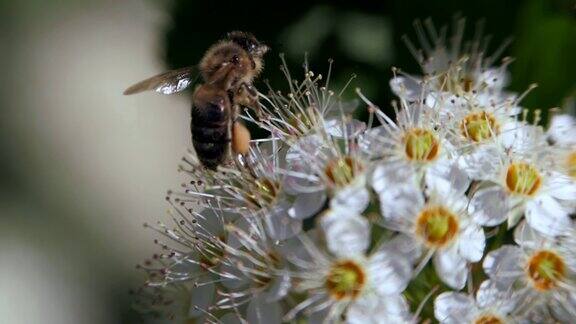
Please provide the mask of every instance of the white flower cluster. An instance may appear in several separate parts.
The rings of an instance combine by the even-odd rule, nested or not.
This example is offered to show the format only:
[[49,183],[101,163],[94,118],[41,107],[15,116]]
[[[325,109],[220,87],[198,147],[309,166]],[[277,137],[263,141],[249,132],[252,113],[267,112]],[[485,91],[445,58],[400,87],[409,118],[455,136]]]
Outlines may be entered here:
[[247,111],[243,118],[270,132],[270,137],[253,141],[249,155],[239,158],[215,172],[201,168],[191,152],[183,161],[182,170],[194,180],[168,196],[174,225],[151,226],[167,241],[157,241],[163,251],[139,266],[149,275],[145,286],[138,291],[138,305],[147,312],[181,321],[220,323],[414,323],[429,320],[445,323],[576,323],[576,228],[571,217],[576,209],[576,120],[566,115],[555,116],[547,132],[519,104],[523,96],[506,91],[508,58],[494,65],[502,50],[486,57],[481,37],[463,42],[463,21],[458,23],[448,43],[445,30],[416,24],[422,51],[408,41],[408,46],[423,68],[423,76],[413,76],[396,69],[390,84],[399,101],[393,104],[395,115],[387,115],[357,90],[359,98],[366,103],[371,116],[367,124],[354,119],[351,114],[360,101],[344,102],[330,88],[330,70],[325,80],[305,67],[303,82],[294,80],[285,66],[282,70],[288,80],[288,91],[260,94],[263,116],[253,117]]

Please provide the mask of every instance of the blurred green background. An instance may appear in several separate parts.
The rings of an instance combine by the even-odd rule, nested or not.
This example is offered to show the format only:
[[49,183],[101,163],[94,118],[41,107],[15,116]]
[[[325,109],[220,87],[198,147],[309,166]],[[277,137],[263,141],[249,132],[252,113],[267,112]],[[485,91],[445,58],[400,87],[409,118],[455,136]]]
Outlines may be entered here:
[[517,58],[512,65],[512,90],[521,91],[530,83],[537,82],[540,86],[523,102],[527,107],[545,109],[558,106],[576,90],[576,4],[573,0],[479,1],[431,0],[266,2],[261,4],[239,1],[146,0],[58,1],[0,1],[0,31],[2,72],[0,76],[0,315],[0,323],[138,323],[143,321],[131,310],[128,290],[144,279],[132,266],[155,251],[151,233],[139,225],[165,218],[164,192],[169,188],[176,188],[183,179],[175,170],[179,159],[189,145],[189,100],[186,94],[175,96],[144,95],[124,98],[121,91],[133,82],[169,68],[195,64],[209,45],[233,29],[249,30],[272,47],[263,77],[276,87],[285,87],[279,69],[279,52],[285,52],[294,74],[298,76],[306,51],[314,71],[325,73],[328,57],[335,60],[334,81],[342,86],[352,73],[358,75],[352,87],[359,86],[384,109],[392,98],[388,85],[392,65],[417,74],[420,70],[400,39],[404,33],[414,38],[412,23],[415,18],[433,18],[437,25],[449,23],[456,12],[467,18],[469,35],[474,31],[474,21],[485,18],[486,34],[493,34],[492,49],[510,35],[515,40],[505,54]]

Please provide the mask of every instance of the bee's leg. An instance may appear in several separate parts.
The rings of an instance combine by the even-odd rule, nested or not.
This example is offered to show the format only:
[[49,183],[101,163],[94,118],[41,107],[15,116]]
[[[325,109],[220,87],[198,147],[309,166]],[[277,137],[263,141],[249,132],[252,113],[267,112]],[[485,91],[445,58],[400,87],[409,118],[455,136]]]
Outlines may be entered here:
[[248,107],[255,111],[259,119],[261,119],[265,116],[258,100],[258,93],[256,89],[250,84],[244,82],[239,86],[236,98],[235,99],[235,103]]

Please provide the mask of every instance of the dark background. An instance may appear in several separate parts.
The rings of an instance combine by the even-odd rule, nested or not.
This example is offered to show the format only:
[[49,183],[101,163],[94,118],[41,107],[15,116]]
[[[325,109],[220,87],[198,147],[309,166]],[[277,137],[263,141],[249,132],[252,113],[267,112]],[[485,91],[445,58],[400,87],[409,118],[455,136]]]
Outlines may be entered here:
[[328,57],[335,60],[333,75],[336,89],[354,73],[358,76],[345,96],[354,97],[353,88],[358,86],[385,110],[392,98],[388,85],[392,65],[417,74],[419,67],[401,41],[403,33],[414,39],[413,19],[431,17],[437,25],[449,24],[456,13],[468,18],[467,35],[472,36],[476,20],[485,19],[485,33],[493,35],[492,50],[511,35],[515,40],[504,54],[517,58],[511,66],[513,91],[521,91],[534,81],[541,85],[524,100],[525,107],[545,110],[561,106],[576,92],[576,5],[573,0],[477,1],[431,0],[278,2],[255,3],[244,1],[158,1],[154,0],[52,1],[27,0],[23,1],[0,1],[0,31],[2,71],[0,81],[0,322],[12,323],[139,323],[138,317],[131,309],[127,291],[144,279],[132,266],[155,251],[151,233],[140,226],[144,221],[167,220],[163,198],[166,188],[177,188],[183,177],[175,171],[179,159],[189,145],[189,100],[186,94],[168,97],[151,94],[123,98],[121,91],[133,82],[166,69],[196,64],[208,46],[231,30],[248,30],[272,47],[262,79],[268,79],[274,87],[286,86],[279,71],[279,53],[285,53],[294,75],[300,76],[304,53],[308,51],[312,70],[325,74]]

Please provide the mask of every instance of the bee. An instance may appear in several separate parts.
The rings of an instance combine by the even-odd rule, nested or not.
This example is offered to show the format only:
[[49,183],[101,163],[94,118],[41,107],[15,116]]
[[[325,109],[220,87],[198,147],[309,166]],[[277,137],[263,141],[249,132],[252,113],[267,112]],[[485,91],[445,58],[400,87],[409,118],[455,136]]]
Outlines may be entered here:
[[266,45],[260,42],[250,33],[235,31],[227,34],[226,38],[217,42],[207,50],[197,67],[192,66],[166,72],[152,77],[135,84],[124,91],[125,96],[146,91],[154,91],[164,94],[172,94],[182,91],[195,83],[195,77],[198,72],[204,82],[194,89],[192,97],[191,122],[191,133],[193,146],[200,162],[209,169],[216,170],[218,166],[226,162],[231,152],[238,154],[247,154],[249,149],[250,134],[247,128],[238,121],[240,106],[248,107],[255,110],[257,115],[261,115],[261,109],[258,102],[257,92],[252,83],[259,75],[263,69],[263,56],[270,49]]

